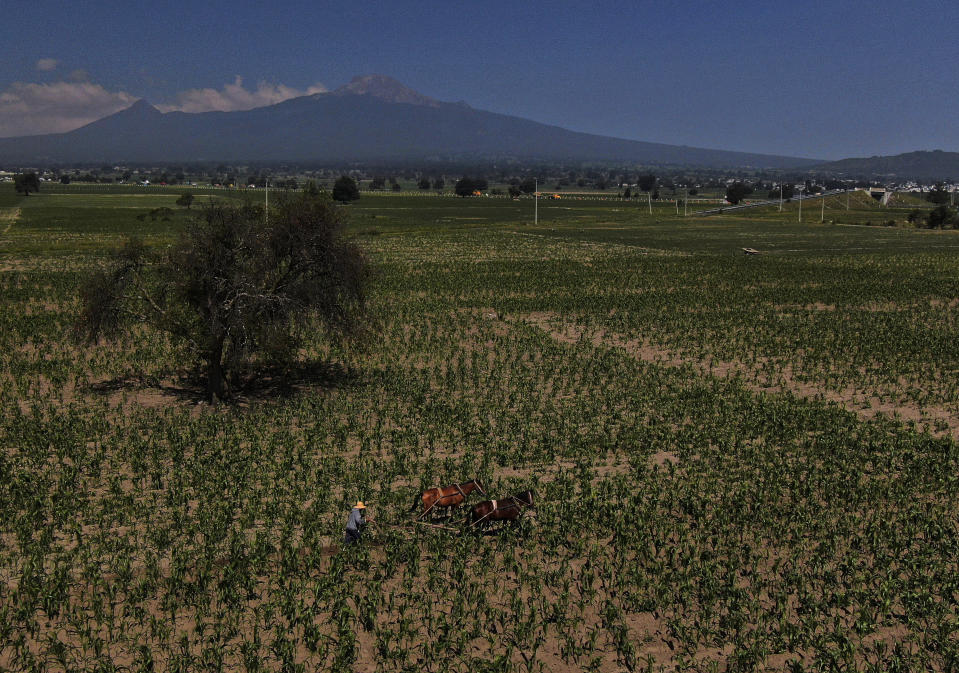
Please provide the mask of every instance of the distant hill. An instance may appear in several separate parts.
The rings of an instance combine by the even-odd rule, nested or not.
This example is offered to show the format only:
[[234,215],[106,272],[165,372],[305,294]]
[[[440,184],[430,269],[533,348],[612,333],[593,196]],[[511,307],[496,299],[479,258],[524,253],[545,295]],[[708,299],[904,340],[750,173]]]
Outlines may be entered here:
[[834,173],[856,178],[866,178],[879,177],[931,181],[951,179],[959,181],[959,153],[937,150],[933,151],[917,151],[891,156],[875,156],[867,158],[850,158],[818,165],[814,170]]
[[383,75],[366,75],[332,92],[305,96],[249,111],[163,114],[142,99],[125,110],[67,133],[0,139],[0,164],[238,161],[400,162],[457,159],[513,158],[532,160],[586,160],[710,167],[803,168],[819,162],[810,159],[697,148],[620,139],[577,132],[516,117],[474,109],[465,104],[435,101]]

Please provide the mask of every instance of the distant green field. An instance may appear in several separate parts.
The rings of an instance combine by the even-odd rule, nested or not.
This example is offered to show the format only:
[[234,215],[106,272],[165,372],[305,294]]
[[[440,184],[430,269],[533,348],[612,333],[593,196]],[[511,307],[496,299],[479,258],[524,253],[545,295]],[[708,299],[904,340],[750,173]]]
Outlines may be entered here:
[[[532,199],[383,196],[365,198],[350,205],[353,227],[361,233],[379,232],[398,236],[409,231],[440,231],[497,227],[547,237],[691,252],[740,253],[742,247],[753,247],[773,254],[823,252],[855,253],[905,247],[920,250],[930,250],[959,245],[959,241],[949,232],[919,232],[903,226],[911,209],[883,208],[868,196],[853,195],[849,211],[844,196],[826,198],[825,224],[820,225],[822,210],[819,200],[803,201],[803,223],[798,223],[799,202],[787,202],[782,212],[775,206],[697,218],[691,204],[689,217],[677,213],[676,203],[655,202],[651,216],[645,201],[581,199],[539,199],[539,225],[534,227],[534,204]],[[885,223],[892,218],[904,227],[846,226]]]
[[13,206],[17,204],[22,197],[14,191],[13,183],[0,183],[0,208]]
[[[0,187],[0,670],[471,671],[953,671],[959,661],[959,386],[959,233],[902,227],[911,206],[885,208],[862,194],[828,199],[821,224],[819,202],[793,203],[707,217],[677,215],[675,204],[591,199],[540,200],[537,225],[531,199],[367,195],[348,206],[349,232],[369,257],[371,340],[360,345],[329,344],[318,331],[275,388],[243,392],[235,405],[207,406],[183,346],[145,328],[121,343],[78,344],[71,338],[81,282],[131,233],[161,252],[196,213],[174,206],[178,191],[53,189],[23,199]],[[454,531],[413,525],[410,509],[423,488],[480,477],[491,499],[533,489],[535,505],[516,529],[460,536],[464,511],[443,522]],[[346,513],[358,498],[368,502],[377,521],[363,546],[340,549]]]

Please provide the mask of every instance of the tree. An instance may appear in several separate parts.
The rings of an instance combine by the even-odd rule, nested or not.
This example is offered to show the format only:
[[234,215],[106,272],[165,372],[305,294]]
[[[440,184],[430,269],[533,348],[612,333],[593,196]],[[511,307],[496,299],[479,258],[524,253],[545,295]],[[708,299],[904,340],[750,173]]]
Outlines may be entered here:
[[417,183],[419,190],[428,190],[431,184],[429,179],[423,176]]
[[533,194],[536,189],[536,182],[535,178],[531,177],[527,177],[520,182],[518,186],[521,192],[528,195]]
[[637,183],[638,187],[643,191],[647,192],[651,192],[656,185],[657,179],[655,175],[651,174],[647,174],[639,177]]
[[445,186],[445,182],[443,178],[436,178],[433,182],[433,189],[439,191],[443,190]]
[[929,228],[945,228],[948,226],[954,226],[959,223],[959,215],[956,210],[946,205],[940,205],[930,211],[927,217],[927,223]]
[[67,174],[62,174],[59,179],[60,183],[66,185],[70,184],[71,180],[70,176]]
[[627,186],[627,187],[623,195],[624,200],[625,199],[631,199],[632,197],[632,192],[631,187]]
[[341,175],[335,182],[332,191],[332,196],[334,200],[345,203],[346,202],[357,200],[361,197],[356,181],[351,177],[347,175]]
[[946,189],[942,182],[936,184],[932,190],[926,195],[926,200],[934,204],[943,205],[950,202],[950,193]]
[[466,176],[465,176],[456,182],[454,189],[455,194],[462,197],[471,196],[477,189],[474,179]]
[[386,181],[384,177],[377,176],[372,179],[369,186],[369,190],[373,191],[384,189]]
[[190,210],[192,204],[194,200],[193,194],[188,192],[181,195],[176,201],[176,205],[185,207]]
[[150,249],[134,238],[116,253],[110,268],[97,272],[80,288],[81,312],[77,322],[77,334],[91,341],[120,336],[136,325],[147,324],[185,344],[205,373],[207,390],[212,401],[229,397],[233,382],[245,367],[252,372],[259,361],[289,362],[305,336],[324,325],[329,336],[350,335],[359,329],[364,306],[365,262],[358,248],[342,239],[345,214],[326,195],[288,194],[277,199],[267,224],[261,205],[239,205],[211,202],[175,245],[161,252]]
[[779,187],[771,189],[768,193],[768,199],[776,199],[780,198],[780,193],[784,201],[793,198],[795,190],[794,185],[790,184],[783,184],[781,188],[781,193]]
[[16,192],[24,194],[24,196],[29,196],[29,192],[38,192],[40,188],[38,176],[33,172],[23,174],[18,174],[14,176],[14,183]]
[[738,204],[747,196],[753,192],[752,187],[740,182],[735,182],[727,187],[726,194],[726,200],[734,205]]
[[512,198],[517,198],[522,193],[518,186],[510,185],[508,188],[508,195]]

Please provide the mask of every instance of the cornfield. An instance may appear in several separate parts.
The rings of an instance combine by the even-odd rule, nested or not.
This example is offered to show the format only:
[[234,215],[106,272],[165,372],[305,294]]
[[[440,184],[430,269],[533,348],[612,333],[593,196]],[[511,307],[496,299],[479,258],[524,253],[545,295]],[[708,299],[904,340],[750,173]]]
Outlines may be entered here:
[[[41,194],[6,202],[0,233],[0,669],[12,671],[359,671],[752,670],[947,671],[959,668],[959,396],[959,239],[951,233],[791,225],[775,211],[692,223],[611,204],[541,206],[538,229],[492,205],[432,197],[384,197],[356,205],[354,232],[377,271],[371,296],[379,336],[363,349],[314,342],[284,379],[230,405],[208,406],[191,383],[178,347],[146,330],[124,344],[81,347],[69,339],[79,281],[129,232],[165,246],[187,217],[178,209],[165,221],[134,216],[172,203],[177,195]],[[479,477],[491,494],[536,489],[536,515],[488,537],[404,529],[410,502],[423,488]],[[356,499],[366,500],[377,520],[361,545],[339,550],[345,516]],[[744,240],[769,254],[742,257]]]

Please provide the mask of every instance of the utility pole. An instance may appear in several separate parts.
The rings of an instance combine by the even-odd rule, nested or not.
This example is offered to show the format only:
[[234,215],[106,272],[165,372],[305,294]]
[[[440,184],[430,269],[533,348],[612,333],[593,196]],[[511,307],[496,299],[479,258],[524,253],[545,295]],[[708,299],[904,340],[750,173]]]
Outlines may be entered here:
[[266,181],[265,202],[265,219],[267,226],[269,223],[269,180],[267,177]]
[[802,203],[804,189],[805,185],[803,185],[800,190],[799,201],[799,223],[801,223],[801,219]]
[[688,187],[685,188],[684,205],[684,217],[686,217],[688,213]]
[[538,178],[534,178],[534,225],[538,225]]
[[846,191],[847,196],[846,205],[846,211],[848,212],[850,208],[850,192],[847,186]]
[[824,214],[825,198],[825,194],[824,192],[821,198],[822,203],[821,204],[821,223],[824,223]]
[[649,214],[652,215],[651,201],[651,191],[647,193],[648,198]]
[[783,208],[783,184],[781,180],[780,185],[780,197],[779,212],[782,212]]

